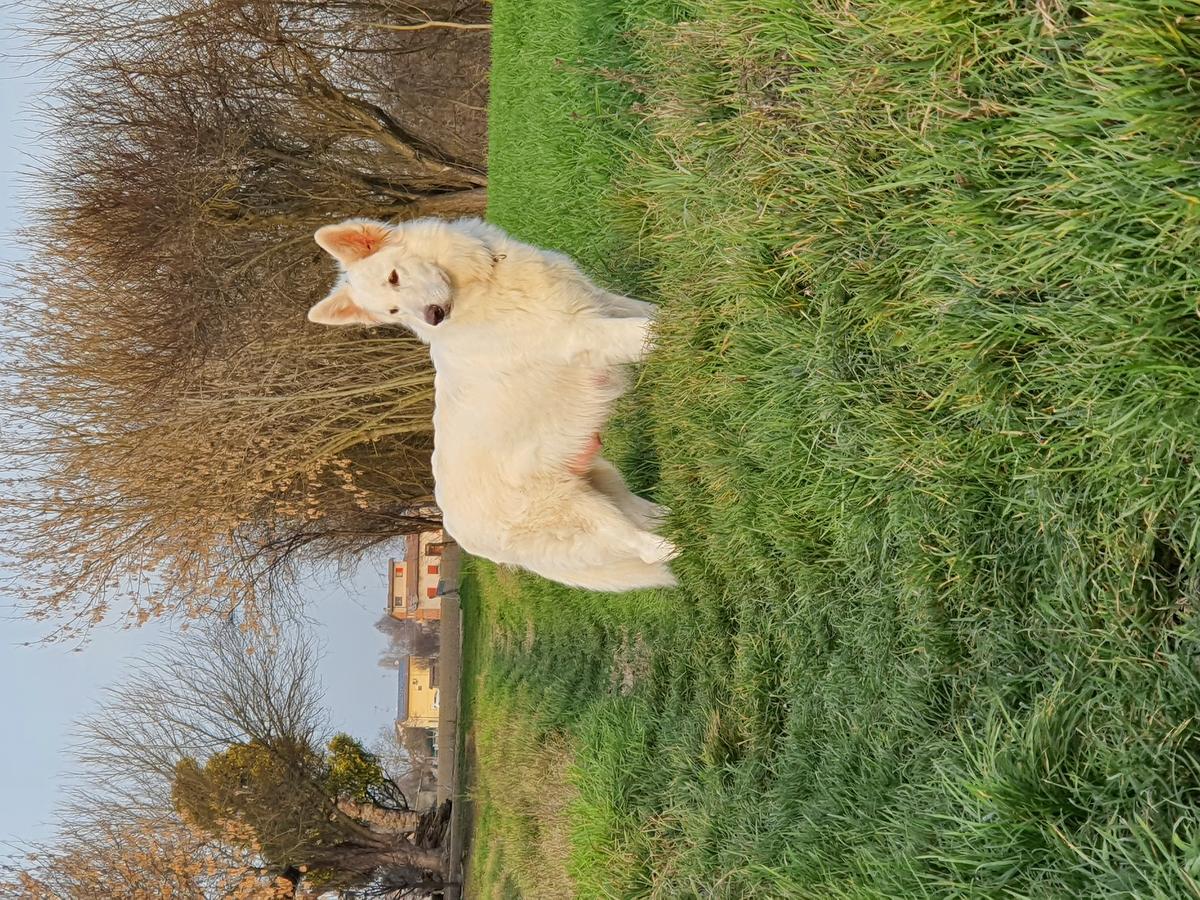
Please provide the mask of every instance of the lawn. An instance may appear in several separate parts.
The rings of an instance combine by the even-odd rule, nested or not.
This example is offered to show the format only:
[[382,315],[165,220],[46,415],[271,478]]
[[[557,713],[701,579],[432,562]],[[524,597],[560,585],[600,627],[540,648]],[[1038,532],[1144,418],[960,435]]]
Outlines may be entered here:
[[570,252],[601,281],[662,305],[658,347],[606,436],[606,451],[636,485],[673,509],[667,532],[682,548],[679,591],[612,596],[570,591],[476,561],[466,596],[478,631],[469,665],[476,807],[471,897],[1200,897],[1200,641],[1196,615],[1200,537],[1200,10],[1193,1],[925,0],[495,1],[489,217],[522,238]]

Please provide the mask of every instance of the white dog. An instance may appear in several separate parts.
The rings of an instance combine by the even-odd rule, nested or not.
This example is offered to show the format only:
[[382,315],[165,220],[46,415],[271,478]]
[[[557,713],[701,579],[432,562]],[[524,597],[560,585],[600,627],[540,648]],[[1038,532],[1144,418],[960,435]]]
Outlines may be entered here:
[[599,455],[598,433],[624,386],[618,366],[640,360],[647,350],[655,307],[596,287],[566,256],[517,242],[497,228],[475,219],[450,222],[426,219],[393,226],[367,220],[352,220],[318,229],[315,240],[339,262],[343,274],[331,294],[308,311],[311,321],[332,325],[404,324],[429,346],[436,373],[433,469],[436,496],[446,530],[466,551],[501,563],[519,565],[554,581],[595,590],[617,591],[676,584],[667,563],[677,551],[653,531],[663,515],[660,507],[630,492],[617,470]]

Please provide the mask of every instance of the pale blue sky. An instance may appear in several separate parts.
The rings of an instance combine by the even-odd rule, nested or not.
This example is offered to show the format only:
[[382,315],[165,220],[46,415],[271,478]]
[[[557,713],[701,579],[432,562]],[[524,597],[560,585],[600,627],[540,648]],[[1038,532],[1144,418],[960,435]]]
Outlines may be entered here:
[[[0,741],[0,853],[6,845],[50,836],[59,780],[73,762],[63,751],[73,723],[94,708],[102,688],[120,677],[124,663],[166,632],[153,624],[135,631],[102,628],[82,653],[59,646],[20,646],[42,635],[46,626],[13,619],[0,609],[0,692],[5,740]],[[380,729],[393,721],[396,696],[395,674],[376,667],[376,660],[386,641],[372,626],[382,613],[386,595],[386,553],[367,562],[343,581],[332,575],[307,590],[308,611],[326,648],[321,670],[335,726],[371,743]],[[12,12],[0,7],[0,259],[11,260],[16,254],[10,232],[21,223],[22,173],[38,155],[37,124],[30,111],[30,102],[40,85],[22,58],[26,55],[21,37],[12,32]],[[5,535],[0,532],[0,552],[5,547]]]

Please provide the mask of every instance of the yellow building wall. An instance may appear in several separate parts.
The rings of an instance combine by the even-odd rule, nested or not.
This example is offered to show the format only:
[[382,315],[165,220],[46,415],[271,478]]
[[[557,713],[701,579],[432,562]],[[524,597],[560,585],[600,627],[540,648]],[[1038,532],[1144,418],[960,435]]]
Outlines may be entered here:
[[439,692],[435,682],[433,660],[417,657],[409,657],[408,709],[408,716],[403,724],[408,727],[417,727],[436,728],[438,724],[439,710]]

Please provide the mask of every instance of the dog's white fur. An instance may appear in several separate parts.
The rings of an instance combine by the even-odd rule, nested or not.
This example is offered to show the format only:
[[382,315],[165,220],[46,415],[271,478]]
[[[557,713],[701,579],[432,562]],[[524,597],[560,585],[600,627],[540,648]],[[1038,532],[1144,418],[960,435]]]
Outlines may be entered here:
[[[619,366],[640,360],[647,350],[655,306],[605,291],[585,277],[568,257],[523,244],[481,220],[418,220],[395,226],[354,218],[316,231],[316,241],[337,260],[343,273],[332,293],[309,311],[309,320],[328,325],[404,324],[428,345],[436,372],[433,469],[436,499],[447,531],[466,551],[501,563],[521,566],[557,582],[590,589],[616,591],[676,584],[668,564],[676,549],[653,532],[664,511],[631,492],[610,462],[586,452],[624,387]],[[585,475],[572,474],[572,459],[591,463]]]

